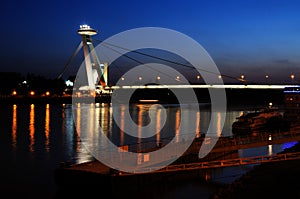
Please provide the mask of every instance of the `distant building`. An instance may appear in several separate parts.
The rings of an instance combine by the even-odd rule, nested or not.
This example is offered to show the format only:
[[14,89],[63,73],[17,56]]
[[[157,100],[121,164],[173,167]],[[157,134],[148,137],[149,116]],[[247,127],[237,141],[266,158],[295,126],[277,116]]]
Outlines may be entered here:
[[284,117],[289,120],[290,120],[292,125],[299,125],[300,123],[300,86],[294,86],[290,87],[286,87],[284,90],[284,102],[285,108]]

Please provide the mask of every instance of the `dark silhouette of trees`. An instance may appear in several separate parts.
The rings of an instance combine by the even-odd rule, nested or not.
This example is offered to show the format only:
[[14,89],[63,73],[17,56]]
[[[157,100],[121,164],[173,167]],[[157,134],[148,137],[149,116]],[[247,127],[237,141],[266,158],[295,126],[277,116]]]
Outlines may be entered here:
[[26,77],[19,73],[15,72],[0,72],[0,95],[5,96],[12,95],[13,91],[16,91],[17,95],[27,96],[30,95],[30,91],[34,91],[35,95],[43,95],[47,92],[50,92],[51,95],[55,95],[59,96],[63,95],[64,91],[66,87],[65,82],[62,78],[58,79],[53,79],[47,78],[43,76],[37,75],[30,73],[27,74]]
[[12,72],[1,72],[0,75],[0,91],[1,95],[11,95],[13,91],[18,89],[19,88],[21,84],[25,79],[20,73]]

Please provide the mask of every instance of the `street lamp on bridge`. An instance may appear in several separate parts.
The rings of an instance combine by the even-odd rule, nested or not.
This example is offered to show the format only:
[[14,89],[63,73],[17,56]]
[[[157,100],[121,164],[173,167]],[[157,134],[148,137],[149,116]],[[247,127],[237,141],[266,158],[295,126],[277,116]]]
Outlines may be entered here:
[[292,81],[293,84],[294,82],[295,75],[293,74],[291,74],[290,77]]

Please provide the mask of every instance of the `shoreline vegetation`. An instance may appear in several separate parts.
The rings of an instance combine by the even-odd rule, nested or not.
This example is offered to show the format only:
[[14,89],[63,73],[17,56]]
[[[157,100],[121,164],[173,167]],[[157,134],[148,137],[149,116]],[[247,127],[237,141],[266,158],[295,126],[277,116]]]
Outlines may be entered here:
[[[217,185],[217,191],[211,195],[210,199],[237,199],[244,198],[242,199],[265,198],[300,198],[300,160],[286,160],[288,161],[273,162],[256,165],[249,171],[233,182],[228,184],[223,184]],[[300,145],[299,140],[293,147],[285,149],[285,150],[279,153],[280,154],[291,152],[300,152]]]

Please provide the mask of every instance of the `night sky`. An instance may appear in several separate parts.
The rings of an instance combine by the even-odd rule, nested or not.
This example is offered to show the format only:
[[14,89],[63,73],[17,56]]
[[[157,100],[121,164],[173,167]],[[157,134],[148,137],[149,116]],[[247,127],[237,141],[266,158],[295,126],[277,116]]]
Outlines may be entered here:
[[[106,1],[102,0],[92,1],[31,1],[11,1],[2,2],[0,7],[1,19],[1,29],[0,33],[1,39],[1,72],[19,72],[23,74],[33,73],[51,78],[58,76],[82,39],[77,33],[80,24],[87,24],[100,32],[95,38],[102,40],[120,32],[134,28],[151,26],[169,28],[184,33],[199,42],[211,56],[222,73],[234,77],[244,74],[246,79],[256,82],[265,82],[265,76],[269,74],[269,81],[275,83],[291,83],[290,75],[295,73],[295,80],[299,82],[300,69],[300,1],[254,0],[201,1],[197,0],[193,1]],[[69,73],[77,72],[82,56],[78,57],[70,66]]]

